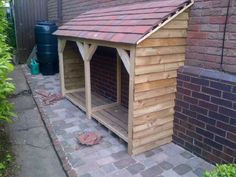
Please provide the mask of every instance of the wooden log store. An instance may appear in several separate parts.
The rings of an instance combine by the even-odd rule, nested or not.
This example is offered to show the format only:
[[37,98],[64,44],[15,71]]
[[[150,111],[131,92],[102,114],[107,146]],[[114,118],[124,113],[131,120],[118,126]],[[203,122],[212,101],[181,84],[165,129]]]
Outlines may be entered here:
[[[177,70],[179,67],[184,65],[186,45],[186,34],[188,25],[189,9],[193,5],[193,0],[166,0],[164,1],[152,1],[103,9],[92,10],[82,14],[61,26],[54,34],[58,36],[61,89],[62,95],[86,112],[87,118],[93,118],[95,119],[128,143],[128,151],[130,155],[144,152],[172,141],[175,99]],[[105,80],[111,76],[104,68],[103,77],[94,79],[103,66],[108,70],[112,68],[112,70],[116,75],[115,79],[111,79],[111,87],[106,85],[110,82]],[[110,52],[113,64],[107,66],[103,65],[97,65],[104,58],[95,58],[97,52],[101,56],[105,56]],[[116,95],[112,98],[105,94],[101,94],[104,90],[114,88],[113,91]],[[100,93],[94,85],[94,81],[103,82]],[[126,88],[128,104],[123,104],[125,97],[123,93]],[[126,83],[122,73],[126,72],[128,80]]]

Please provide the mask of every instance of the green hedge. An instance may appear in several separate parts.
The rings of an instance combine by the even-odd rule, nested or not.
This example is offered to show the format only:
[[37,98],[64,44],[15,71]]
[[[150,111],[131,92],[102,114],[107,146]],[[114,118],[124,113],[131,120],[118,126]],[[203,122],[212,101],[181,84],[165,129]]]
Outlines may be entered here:
[[224,164],[222,165],[217,165],[215,169],[214,170],[210,172],[206,172],[204,176],[205,177],[236,177],[236,165],[234,164]]
[[13,111],[13,107],[11,103],[7,99],[9,95],[13,93],[15,88],[11,81],[11,80],[8,76],[8,74],[14,70],[14,67],[11,62],[12,60],[11,48],[8,43],[7,41],[8,35],[7,37],[8,31],[8,23],[6,19],[6,13],[4,8],[5,0],[0,0],[0,51],[0,123],[4,121],[5,123],[5,121],[9,122],[14,115]]

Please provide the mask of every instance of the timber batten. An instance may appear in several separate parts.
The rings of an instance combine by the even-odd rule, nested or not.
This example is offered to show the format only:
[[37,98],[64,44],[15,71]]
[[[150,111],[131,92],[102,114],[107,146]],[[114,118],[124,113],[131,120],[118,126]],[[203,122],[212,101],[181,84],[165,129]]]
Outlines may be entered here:
[[[187,0],[168,0],[163,4],[170,9],[168,13],[158,12],[149,14],[154,18],[146,22],[148,15],[140,16],[131,15],[124,16],[124,22],[131,19],[129,24],[140,23],[139,26],[125,27],[125,28],[117,26],[118,22],[123,23],[120,15],[124,15],[125,11],[132,11],[136,8],[143,9],[142,5],[131,6],[133,5],[123,7],[123,11],[118,13],[118,7],[88,12],[62,26],[55,34],[59,36],[59,45],[60,71],[62,94],[81,109],[86,112],[88,118],[93,118],[105,126],[126,142],[128,143],[128,150],[129,154],[136,154],[144,152],[172,141],[174,113],[176,87],[177,83],[176,77],[178,68],[184,65],[186,45],[186,37],[188,24],[189,14],[188,8],[193,4],[193,1]],[[115,100],[98,93],[92,89],[93,81],[91,73],[91,62],[97,50],[101,46],[113,48],[116,52],[116,56],[112,56],[114,62],[116,71]],[[122,104],[122,99],[123,80],[121,75],[122,66],[127,73],[129,80],[127,84],[128,100],[128,107]],[[159,12],[162,4],[155,2],[147,2],[142,4]],[[105,20],[111,20],[111,15],[118,17],[111,24],[115,28],[101,27]],[[141,24],[145,22],[153,25],[153,29]],[[90,18],[95,22],[97,18],[97,23],[93,24],[88,21]],[[137,18],[139,22],[132,21],[132,18]],[[76,28],[76,23],[84,25]],[[69,47],[67,43],[73,43]],[[155,19],[156,17],[164,19]],[[107,33],[115,33],[112,35]]]

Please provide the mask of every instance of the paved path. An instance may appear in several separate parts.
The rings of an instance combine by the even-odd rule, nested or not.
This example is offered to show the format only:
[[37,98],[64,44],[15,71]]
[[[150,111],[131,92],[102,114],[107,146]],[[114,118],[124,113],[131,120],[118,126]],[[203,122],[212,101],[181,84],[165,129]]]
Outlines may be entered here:
[[[33,93],[48,128],[59,155],[61,157],[64,166],[70,177],[78,176],[83,177],[164,177],[201,177],[203,172],[207,169],[211,169],[213,166],[200,158],[197,157],[180,147],[172,143],[136,156],[131,157],[127,153],[127,148],[125,143],[121,143],[117,137],[109,133],[106,128],[98,125],[96,121],[87,119],[83,112],[66,99],[59,101],[56,104],[48,106],[43,105],[37,94]],[[59,79],[58,75],[52,76],[33,76],[28,72],[27,68],[23,68],[26,76],[32,90],[40,89],[55,93],[60,93],[60,88]],[[95,131],[104,137],[100,144],[90,147],[78,146],[77,142],[75,137],[82,132],[86,132],[87,131]]]
[[31,95],[21,68],[18,66],[12,76],[16,85],[15,97],[10,100],[15,104],[15,110],[18,116],[13,123],[9,125],[8,129],[10,134],[10,138],[13,145],[13,149],[16,154],[16,161],[20,168],[17,173],[16,177],[66,177],[61,165],[51,143],[44,125],[41,118],[38,110]]

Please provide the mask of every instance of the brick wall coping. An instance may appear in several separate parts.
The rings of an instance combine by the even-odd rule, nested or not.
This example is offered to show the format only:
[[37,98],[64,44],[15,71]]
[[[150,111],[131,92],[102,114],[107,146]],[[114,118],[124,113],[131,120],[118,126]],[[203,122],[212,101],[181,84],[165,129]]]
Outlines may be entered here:
[[205,77],[211,79],[225,82],[229,82],[236,83],[236,75],[231,75],[233,74],[226,73],[219,71],[208,69],[201,68],[199,67],[188,66],[184,66],[179,69],[179,72],[186,73],[193,75],[196,75],[200,77]]

